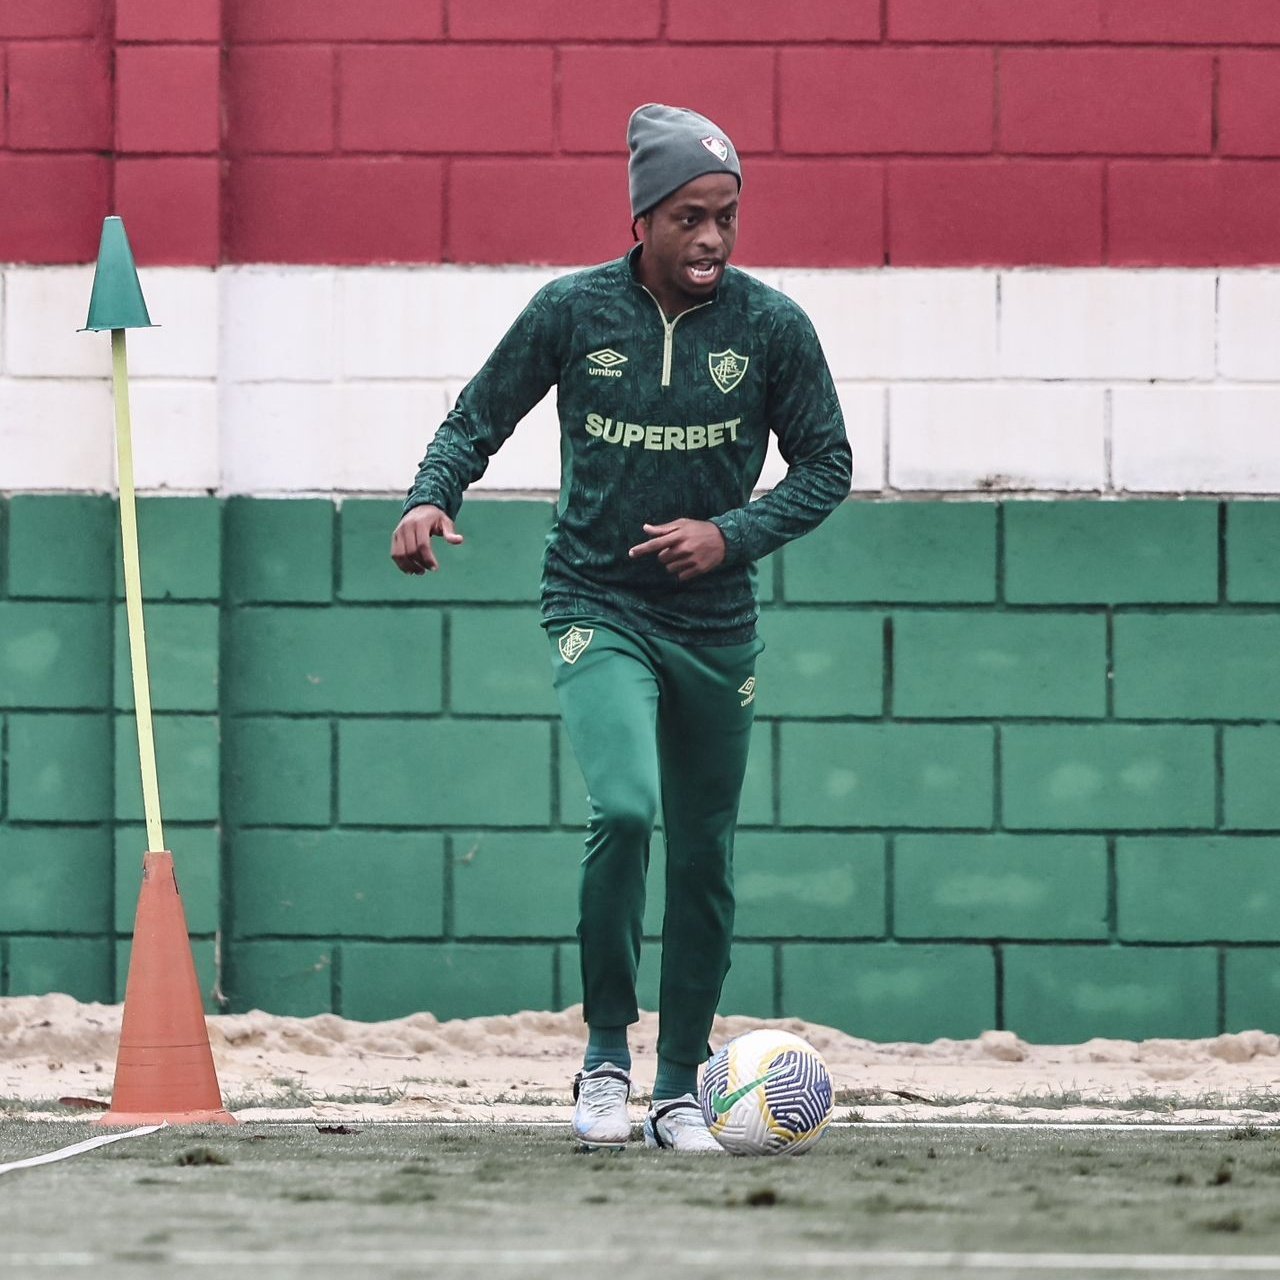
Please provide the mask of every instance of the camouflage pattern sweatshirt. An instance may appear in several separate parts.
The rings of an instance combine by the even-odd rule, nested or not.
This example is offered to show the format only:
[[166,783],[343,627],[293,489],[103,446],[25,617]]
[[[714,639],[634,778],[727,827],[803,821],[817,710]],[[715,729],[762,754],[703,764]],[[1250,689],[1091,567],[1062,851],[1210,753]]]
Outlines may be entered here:
[[[553,385],[558,387],[562,477],[558,506],[543,558],[542,607],[543,621],[589,617],[687,644],[732,644],[752,639],[756,620],[755,561],[818,525],[849,493],[852,459],[837,395],[816,334],[804,312],[783,294],[730,267],[712,299],[670,319],[635,275],[639,246],[623,259],[561,277],[539,290],[457,401],[428,448],[404,508],[431,503],[456,518],[465,489],[483,474],[491,456]],[[718,569],[681,584],[652,556],[630,559],[627,550],[648,538],[641,527],[684,517],[714,521],[724,536],[728,556]],[[752,501],[772,430],[788,473],[772,491]]]

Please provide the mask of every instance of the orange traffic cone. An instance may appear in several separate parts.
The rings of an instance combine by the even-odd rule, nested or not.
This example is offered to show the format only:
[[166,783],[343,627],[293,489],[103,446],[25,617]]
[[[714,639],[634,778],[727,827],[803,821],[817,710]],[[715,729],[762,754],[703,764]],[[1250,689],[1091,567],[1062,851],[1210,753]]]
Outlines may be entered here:
[[98,1122],[105,1125],[237,1123],[223,1105],[213,1060],[184,912],[175,877],[172,853],[161,851],[144,854],[143,879],[138,904],[111,1108]]

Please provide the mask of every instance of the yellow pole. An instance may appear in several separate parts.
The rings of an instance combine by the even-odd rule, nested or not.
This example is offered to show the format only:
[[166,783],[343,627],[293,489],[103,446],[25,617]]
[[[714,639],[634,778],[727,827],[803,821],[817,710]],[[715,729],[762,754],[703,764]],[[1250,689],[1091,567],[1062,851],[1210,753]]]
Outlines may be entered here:
[[134,482],[125,329],[112,329],[112,346],[120,508],[126,605],[144,805],[149,852],[159,852],[165,849],[163,834],[153,729],[142,600]]

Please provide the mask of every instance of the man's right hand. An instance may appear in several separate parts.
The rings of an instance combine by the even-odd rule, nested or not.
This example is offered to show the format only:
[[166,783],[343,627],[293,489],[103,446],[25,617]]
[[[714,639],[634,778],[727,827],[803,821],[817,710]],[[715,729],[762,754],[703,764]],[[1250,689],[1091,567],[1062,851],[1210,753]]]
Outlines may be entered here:
[[394,531],[391,544],[391,556],[399,569],[406,574],[419,575],[440,568],[431,543],[432,536],[441,536],[451,545],[461,544],[465,539],[457,532],[453,522],[442,509],[429,504],[415,507],[405,514]]

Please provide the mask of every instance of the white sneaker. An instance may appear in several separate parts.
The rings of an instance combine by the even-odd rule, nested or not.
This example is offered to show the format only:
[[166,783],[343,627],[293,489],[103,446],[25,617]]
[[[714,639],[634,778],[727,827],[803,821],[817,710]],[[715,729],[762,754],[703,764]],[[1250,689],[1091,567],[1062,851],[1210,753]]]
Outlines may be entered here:
[[631,1124],[627,1109],[631,1083],[625,1071],[609,1062],[591,1071],[578,1071],[573,1080],[573,1096],[576,1103],[573,1120],[573,1132],[584,1147],[621,1149],[630,1140]]
[[691,1093],[677,1098],[653,1103],[645,1119],[643,1129],[646,1147],[671,1149],[676,1151],[726,1154],[725,1150],[708,1130],[699,1104]]

